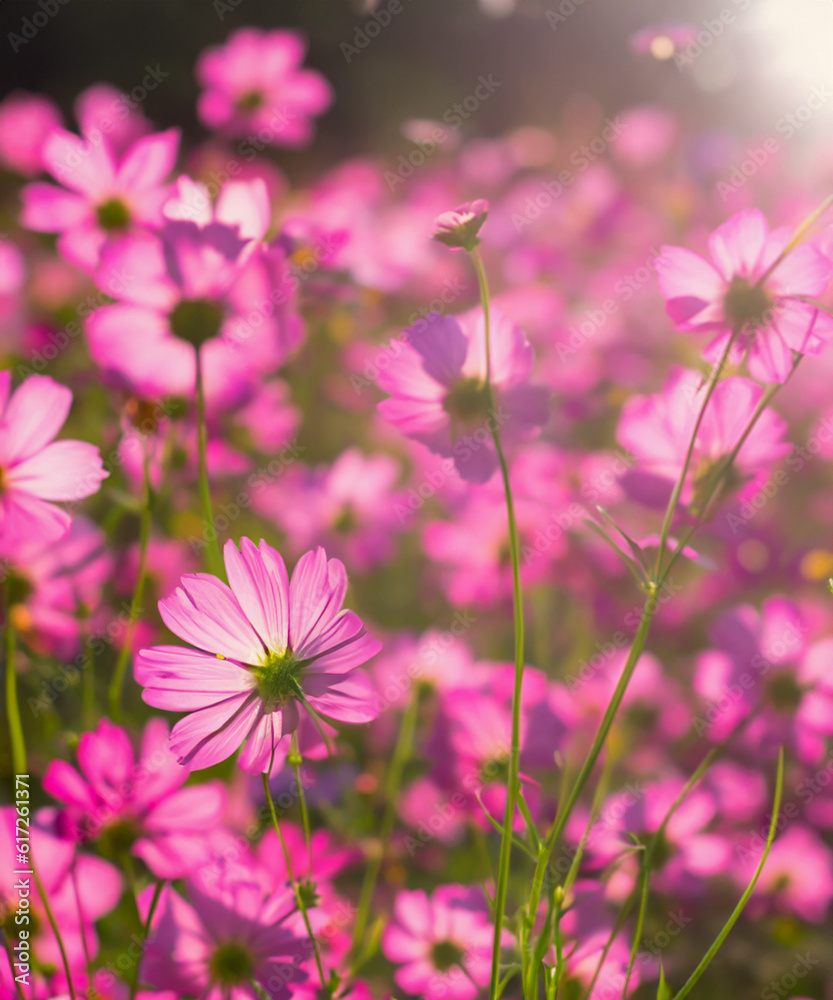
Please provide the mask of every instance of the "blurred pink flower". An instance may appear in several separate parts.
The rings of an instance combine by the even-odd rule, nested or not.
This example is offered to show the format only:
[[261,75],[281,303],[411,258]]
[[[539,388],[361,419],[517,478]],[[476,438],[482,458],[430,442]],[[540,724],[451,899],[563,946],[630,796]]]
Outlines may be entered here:
[[74,440],[53,441],[67,417],[72,403],[72,391],[47,377],[36,375],[30,377],[11,393],[11,371],[0,371],[0,552],[7,555],[34,538],[44,542],[55,541],[68,531],[71,520],[70,515],[55,505],[53,501],[78,501],[97,492],[101,482],[109,474],[104,471],[98,449],[94,445]]
[[[310,943],[293,932],[291,919],[294,909],[294,895],[287,886],[274,894],[265,889],[256,869],[239,865],[222,874],[212,885],[187,882],[188,901],[170,887],[164,889],[154,914],[141,970],[141,980],[152,986],[176,990],[178,994],[208,998],[233,997],[237,1000],[257,1000],[253,980],[273,998],[290,997],[289,983],[307,978],[299,962],[309,954]],[[140,896],[140,910],[146,919],[154,889],[150,887]]]
[[[429,898],[423,890],[401,890],[396,897],[392,922],[388,924],[382,936],[382,950],[387,958],[399,966],[394,973],[394,981],[407,993],[453,1000],[472,1000],[489,981],[489,975],[493,933],[490,919],[480,892],[461,885],[446,884],[437,888]],[[511,935],[504,931],[506,945],[511,941]]]
[[[656,485],[658,491],[667,491],[682,471],[688,446],[708,385],[707,377],[695,371],[677,367],[672,370],[660,393],[649,396],[632,396],[622,408],[616,439],[640,461],[639,471],[628,475],[624,481],[633,493],[635,484],[649,485],[648,477],[660,481]],[[707,407],[697,435],[682,500],[688,502],[719,461],[727,457],[739,442],[764,392],[760,386],[745,377],[733,376],[718,383]],[[774,410],[765,409],[739,451],[734,465],[745,477],[755,476],[790,451],[790,445],[784,440],[787,424]]]
[[490,404],[486,383],[485,328],[482,310],[477,309],[455,318],[433,313],[405,331],[405,344],[396,352],[386,370],[379,373],[379,386],[393,397],[380,402],[378,411],[404,434],[426,444],[433,452],[452,459],[461,478],[473,482],[486,482],[498,467],[490,430],[493,426],[505,434],[530,438],[547,420],[547,390],[527,383],[534,365],[534,352],[523,332],[500,313],[492,312],[490,346],[492,400]]
[[223,46],[209,48],[199,58],[196,68],[197,81],[205,88],[198,101],[198,115],[205,125],[228,136],[246,136],[253,148],[260,149],[267,145],[303,147],[311,141],[313,134],[312,118],[323,113],[332,101],[332,90],[323,76],[316,71],[300,68],[307,48],[299,33],[286,30],[263,31],[253,28],[245,28],[232,34]]
[[193,396],[196,367],[195,347],[200,345],[207,396],[211,408],[247,401],[257,383],[256,374],[275,369],[301,339],[304,327],[293,310],[294,298],[285,253],[277,243],[263,245],[261,241],[270,224],[269,198],[263,180],[227,183],[214,206],[204,186],[182,176],[164,208],[167,221],[158,234],[148,232],[122,238],[105,249],[96,276],[97,284],[119,301],[95,310],[84,324],[93,357],[113,381],[148,399],[169,395]]
[[397,504],[403,495],[392,490],[400,474],[400,464],[388,454],[366,456],[357,448],[347,448],[331,466],[311,469],[297,465],[256,497],[253,505],[256,511],[275,520],[285,533],[293,551],[302,551],[318,543],[359,571],[366,571],[392,557],[396,532],[402,531],[403,519],[397,516]]
[[170,745],[180,762],[199,770],[225,759],[246,743],[238,762],[249,773],[269,772],[278,743],[299,727],[299,701],[325,717],[358,724],[376,718],[370,681],[354,670],[382,648],[352,611],[341,610],[348,582],[343,564],[327,557],[321,547],[301,557],[290,580],[280,554],[262,540],[259,548],[243,537],[239,553],[231,539],[224,546],[225,563],[231,587],[204,573],[183,576],[180,590],[158,604],[164,622],[176,635],[198,647],[161,646],[140,651],[134,671],[147,703],[166,710],[191,710],[191,714],[174,726]]
[[755,208],[736,213],[709,236],[709,260],[683,247],[664,245],[655,265],[668,314],[680,330],[718,333],[704,351],[704,357],[713,363],[720,357],[734,333],[738,347],[749,352],[749,372],[763,382],[783,382],[792,368],[792,352],[818,354],[833,332],[833,318],[811,301],[824,292],[833,274],[833,263],[812,245],[799,244],[781,259],[794,231],[788,226],[771,231],[763,214]]
[[145,726],[138,762],[126,731],[104,718],[95,731],[83,734],[76,753],[81,774],[66,761],[52,760],[43,779],[44,790],[64,804],[56,825],[63,834],[77,842],[96,841],[115,855],[127,851],[143,860],[158,879],[184,878],[209,857],[210,842],[205,833],[222,821],[225,805],[225,793],[221,782],[212,782],[182,787],[189,777],[189,769],[181,766],[168,748],[169,730],[166,721],[154,717]]
[[20,192],[23,203],[21,225],[40,232],[61,233],[57,244],[63,255],[82,269],[91,271],[97,266],[101,250],[109,239],[140,227],[157,227],[163,222],[162,205],[168,194],[166,180],[175,165],[179,144],[179,129],[173,129],[140,138],[118,160],[104,137],[99,134],[97,143],[56,127],[44,142],[43,155],[47,171],[64,187],[35,181]]
[[43,147],[47,134],[63,125],[60,111],[49,98],[15,90],[0,103],[0,164],[25,176],[33,176],[44,170]]

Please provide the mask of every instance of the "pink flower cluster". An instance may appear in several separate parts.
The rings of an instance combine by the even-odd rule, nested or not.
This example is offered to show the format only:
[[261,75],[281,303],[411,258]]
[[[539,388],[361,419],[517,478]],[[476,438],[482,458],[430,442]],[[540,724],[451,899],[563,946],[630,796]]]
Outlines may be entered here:
[[[197,59],[198,119],[210,134],[184,155],[178,126],[158,127],[136,109],[102,127],[118,91],[99,83],[78,96],[73,133],[49,97],[16,92],[0,103],[0,161],[19,197],[9,238],[0,245],[0,584],[2,588],[10,772],[23,774],[32,885],[20,896],[20,810],[0,808],[0,997],[367,1000],[388,995],[473,1000],[499,987],[507,998],[652,995],[660,978],[683,983],[755,875],[740,949],[729,961],[740,992],[764,996],[759,957],[819,941],[833,901],[833,653],[831,524],[833,244],[828,216],[812,212],[833,179],[829,162],[808,173],[785,158],[748,184],[728,208],[684,166],[688,139],[671,102],[624,109],[624,134],[550,200],[571,152],[538,126],[448,143],[415,177],[401,178],[384,158],[356,157],[291,182],[274,161],[308,145],[335,96],[295,30],[242,28]],[[687,25],[664,25],[633,35],[632,50],[664,60],[691,40]],[[782,766],[781,806],[773,818],[773,775]],[[218,162],[237,168],[217,184]]]

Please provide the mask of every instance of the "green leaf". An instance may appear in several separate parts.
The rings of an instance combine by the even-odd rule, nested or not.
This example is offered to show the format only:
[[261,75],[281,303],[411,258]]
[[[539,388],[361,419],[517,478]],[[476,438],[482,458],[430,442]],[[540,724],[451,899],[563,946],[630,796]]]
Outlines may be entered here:
[[682,988],[674,995],[673,1000],[683,1000],[691,991],[708,967],[742,913],[754,889],[766,862],[776,835],[782,797],[784,770],[784,751],[782,746],[779,752],[776,779],[776,786],[771,819],[764,852],[754,874],[735,909],[702,960]]
[[671,1000],[672,992],[666,981],[662,962],[660,959],[660,974],[657,995],[657,1000]]

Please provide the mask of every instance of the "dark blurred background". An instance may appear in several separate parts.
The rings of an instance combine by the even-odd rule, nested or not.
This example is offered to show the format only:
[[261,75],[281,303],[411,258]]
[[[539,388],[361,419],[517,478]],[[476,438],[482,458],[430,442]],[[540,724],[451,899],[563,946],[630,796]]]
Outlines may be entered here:
[[[401,122],[411,118],[441,119],[443,112],[472,92],[479,75],[491,75],[501,86],[463,129],[463,136],[491,136],[521,124],[557,125],[565,104],[578,94],[591,95],[609,115],[635,102],[662,100],[704,125],[731,125],[742,133],[765,130],[774,121],[774,96],[790,105],[784,87],[800,81],[780,72],[766,46],[794,47],[794,78],[811,65],[787,29],[802,25],[807,38],[821,42],[820,29],[833,8],[829,0],[573,0],[400,0],[401,9],[366,47],[347,58],[343,49],[371,18],[372,0],[237,0],[237,5],[223,0],[97,0],[0,0],[2,95],[16,88],[49,93],[69,116],[74,95],[93,82],[107,80],[127,92],[140,83],[149,65],[170,74],[147,98],[143,110],[158,126],[181,125],[192,142],[203,135],[194,113],[197,89],[192,70],[199,51],[244,26],[302,28],[310,42],[309,63],[323,71],[336,89],[337,101],[320,123],[320,138],[311,151],[287,156],[289,171],[331,164],[348,154],[397,150]],[[648,24],[685,21],[700,29],[728,10],[733,21],[712,38],[690,72],[668,61],[636,56],[627,45],[630,34]],[[31,38],[20,43],[22,23],[43,9],[57,11]],[[391,0],[377,0],[378,10],[387,9]],[[777,31],[780,12],[785,31]]]

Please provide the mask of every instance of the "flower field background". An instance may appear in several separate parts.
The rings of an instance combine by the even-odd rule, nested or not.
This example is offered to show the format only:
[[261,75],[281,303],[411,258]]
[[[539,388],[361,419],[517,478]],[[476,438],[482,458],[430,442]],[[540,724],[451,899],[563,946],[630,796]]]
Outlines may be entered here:
[[725,4],[512,0],[98,3],[29,0],[0,6],[0,585],[2,589],[4,738],[0,752],[0,995],[8,1000],[186,998],[680,1000],[685,997],[833,1000],[833,347],[833,72],[833,6],[821,0],[732,0]]

